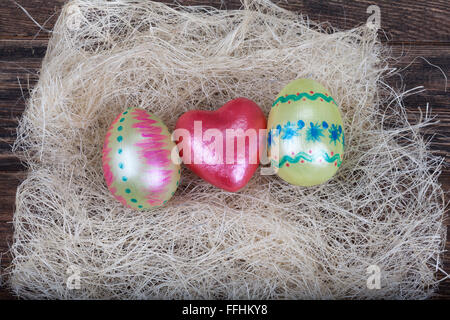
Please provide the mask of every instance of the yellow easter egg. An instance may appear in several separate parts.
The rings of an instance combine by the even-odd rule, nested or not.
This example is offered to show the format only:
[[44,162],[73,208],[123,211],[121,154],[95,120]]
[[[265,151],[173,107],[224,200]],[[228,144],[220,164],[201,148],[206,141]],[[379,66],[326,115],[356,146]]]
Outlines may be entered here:
[[172,159],[172,154],[179,154],[171,151],[177,146],[171,139],[171,135],[165,125],[159,118],[143,109],[139,108],[129,108],[117,116],[106,133],[103,149],[103,172],[107,186],[116,199],[124,205],[137,210],[144,210],[163,205],[173,196],[179,184],[180,174],[179,159]]
[[283,88],[273,103],[268,120],[268,155],[272,166],[282,179],[294,185],[309,186],[320,184],[328,180],[335,175],[343,160],[345,140],[342,119],[337,103],[325,88],[319,82],[309,79],[298,79],[291,82]]

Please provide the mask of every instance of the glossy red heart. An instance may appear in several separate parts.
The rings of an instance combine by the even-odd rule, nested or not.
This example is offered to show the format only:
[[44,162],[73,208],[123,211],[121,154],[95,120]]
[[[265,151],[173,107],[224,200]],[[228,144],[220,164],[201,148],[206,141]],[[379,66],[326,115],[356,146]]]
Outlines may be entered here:
[[264,150],[265,134],[267,123],[265,115],[256,103],[246,98],[237,98],[228,102],[216,111],[207,111],[195,110],[184,113],[177,121],[174,136],[177,142],[181,157],[186,166],[204,180],[222,189],[234,192],[239,190],[245,186],[251,178],[258,167],[260,155]]

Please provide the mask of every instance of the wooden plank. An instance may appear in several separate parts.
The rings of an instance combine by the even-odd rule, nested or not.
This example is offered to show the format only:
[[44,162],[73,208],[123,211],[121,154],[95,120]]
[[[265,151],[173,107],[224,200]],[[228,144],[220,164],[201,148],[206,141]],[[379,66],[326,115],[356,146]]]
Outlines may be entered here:
[[[391,1],[387,0],[379,1],[362,0],[352,1],[335,0],[331,1],[273,1],[286,9],[307,15],[312,21],[329,22],[329,24],[341,29],[347,29],[364,24],[370,15],[367,11],[368,6],[376,4],[380,7],[381,25],[390,40],[397,41],[411,41],[440,42],[450,42],[450,20],[448,16],[450,9],[450,2],[446,0],[427,1],[423,0],[416,1],[404,0]],[[51,29],[56,21],[65,0],[45,0],[35,1],[15,0],[28,12],[28,16],[14,1],[9,0],[0,7],[0,34],[2,39],[46,39],[49,35],[33,22],[29,17],[30,16],[45,29]],[[185,5],[206,5],[224,9],[237,9],[241,7],[241,0],[216,1],[212,0],[180,0],[179,3]],[[167,0],[160,2],[171,3],[175,2]]]
[[[394,76],[389,79],[388,83],[395,88],[403,87],[407,90],[417,87],[423,86],[425,91],[405,98],[404,103],[408,111],[408,118],[414,124],[420,116],[420,112],[425,112],[428,103],[431,116],[435,117],[440,122],[428,128],[424,132],[427,139],[432,138],[431,150],[437,155],[444,157],[447,164],[450,165],[450,94],[450,88],[446,78],[450,80],[450,45],[430,46],[403,44],[392,45],[392,55],[394,60],[391,65],[399,69],[399,75]],[[441,179],[450,190],[450,172],[447,167],[443,172]]]
[[[0,172],[0,186],[1,184],[0,206],[0,275],[3,275],[5,271],[10,265],[12,258],[10,254],[9,249],[13,242],[13,228],[12,221],[15,204],[15,191],[21,180],[24,176],[24,172],[6,173]],[[7,288],[0,284],[0,299],[9,299],[13,298],[12,294]]]
[[[48,39],[49,35],[48,32],[42,30],[30,17],[30,16],[45,29],[52,29],[59,15],[61,7],[68,1],[64,0],[44,0],[34,1],[18,0],[14,1],[10,0],[3,0],[0,9],[0,39],[25,39],[29,40],[34,39]],[[20,6],[28,13],[26,13],[18,6]]]

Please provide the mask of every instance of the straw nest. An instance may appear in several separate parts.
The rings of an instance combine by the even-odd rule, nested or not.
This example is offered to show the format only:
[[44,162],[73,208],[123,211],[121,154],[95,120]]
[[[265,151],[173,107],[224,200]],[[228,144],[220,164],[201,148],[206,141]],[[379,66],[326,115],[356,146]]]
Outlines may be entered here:
[[[396,72],[389,65],[389,52],[380,44],[374,31],[365,26],[343,31],[323,27],[264,0],[244,2],[242,10],[228,11],[202,7],[176,7],[145,1],[98,1],[74,0],[64,7],[54,29],[42,67],[38,84],[33,89],[20,125],[14,150],[29,167],[28,176],[18,189],[14,225],[13,261],[8,273],[9,284],[17,296],[28,298],[251,298],[291,299],[296,298],[427,298],[434,292],[445,236],[442,221],[445,205],[441,188],[437,181],[442,160],[432,156],[419,132],[430,120],[427,114],[413,125],[408,122],[402,99],[404,92],[395,92],[384,80]],[[118,113],[131,106],[142,107],[160,117],[172,131],[181,113],[194,109],[216,109],[230,99],[241,96],[255,100],[267,114],[275,96],[286,83],[298,77],[310,77],[326,85],[338,104],[343,116],[347,142],[344,162],[337,175],[325,184],[307,188],[289,185],[277,177],[260,175],[259,169],[246,188],[237,193],[229,193],[211,186],[183,168],[180,186],[168,205],[151,211],[137,212],[123,207],[109,192],[102,176],[101,149],[107,128]],[[381,289],[367,288],[368,268],[374,265],[380,269]]]

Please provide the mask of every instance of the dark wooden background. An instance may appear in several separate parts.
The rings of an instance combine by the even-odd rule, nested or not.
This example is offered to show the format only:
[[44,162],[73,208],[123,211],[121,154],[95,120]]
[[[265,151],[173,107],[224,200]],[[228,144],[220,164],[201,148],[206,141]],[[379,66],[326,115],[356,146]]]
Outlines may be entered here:
[[[440,179],[445,190],[450,192],[450,89],[446,87],[445,75],[450,79],[450,0],[386,1],[338,1],[281,1],[277,3],[282,7],[308,15],[311,20],[325,22],[342,29],[348,29],[365,23],[370,14],[365,11],[369,6],[375,4],[381,8],[381,26],[384,32],[380,32],[380,39],[391,47],[394,54],[398,59],[394,65],[402,70],[403,83],[400,77],[392,78],[390,84],[396,87],[403,85],[408,89],[423,85],[427,91],[406,98],[405,103],[412,120],[420,113],[418,107],[424,107],[428,101],[434,114],[440,122],[424,133],[428,136],[434,135],[431,147],[435,154],[445,157],[446,166]],[[16,126],[24,108],[29,89],[37,82],[41,63],[45,53],[50,34],[42,30],[11,0],[0,0],[0,191],[0,243],[1,273],[8,266],[11,260],[8,249],[12,242],[13,229],[11,224],[14,208],[16,188],[25,176],[25,168],[11,153],[11,144],[15,141]],[[51,30],[65,1],[61,0],[16,0],[29,14],[37,22],[47,30]],[[209,1],[193,0],[179,1],[179,3],[187,5],[210,5],[224,9],[239,9],[240,1],[213,0]],[[436,297],[450,299],[450,278],[441,282]],[[3,285],[0,281],[0,298],[7,299],[14,298]],[[450,274],[450,254],[446,253],[443,258],[445,271]],[[446,249],[450,250],[450,242],[448,237]],[[448,221],[447,228],[450,234]]]

